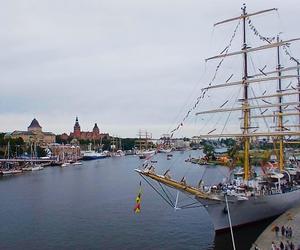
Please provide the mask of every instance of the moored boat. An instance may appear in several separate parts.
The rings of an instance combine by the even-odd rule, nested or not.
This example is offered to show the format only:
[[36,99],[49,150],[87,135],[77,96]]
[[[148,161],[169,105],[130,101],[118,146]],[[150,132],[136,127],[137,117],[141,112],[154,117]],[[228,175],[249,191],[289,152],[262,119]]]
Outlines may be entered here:
[[100,153],[93,150],[88,150],[90,151],[84,151],[83,154],[82,160],[91,160],[102,159],[107,157],[104,153]]
[[3,176],[7,175],[11,175],[18,174],[22,173],[22,170],[14,169],[10,169],[12,170],[2,170],[1,173]]
[[74,165],[82,165],[82,162],[78,161],[77,161],[72,164]]
[[43,166],[39,165],[33,165],[32,167],[32,171],[37,171],[42,170],[45,168]]
[[152,157],[156,152],[156,150],[143,150],[139,152],[138,151],[138,155],[140,159],[147,159]]

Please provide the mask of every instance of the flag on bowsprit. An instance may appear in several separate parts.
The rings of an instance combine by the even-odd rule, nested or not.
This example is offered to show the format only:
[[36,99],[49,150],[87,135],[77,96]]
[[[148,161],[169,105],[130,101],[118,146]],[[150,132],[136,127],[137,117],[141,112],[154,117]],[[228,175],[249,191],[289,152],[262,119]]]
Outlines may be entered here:
[[134,212],[137,214],[138,213],[140,213],[141,209],[141,203],[140,205],[141,201],[142,189],[141,185],[141,181],[140,180],[139,187],[139,191],[137,196],[135,200]]

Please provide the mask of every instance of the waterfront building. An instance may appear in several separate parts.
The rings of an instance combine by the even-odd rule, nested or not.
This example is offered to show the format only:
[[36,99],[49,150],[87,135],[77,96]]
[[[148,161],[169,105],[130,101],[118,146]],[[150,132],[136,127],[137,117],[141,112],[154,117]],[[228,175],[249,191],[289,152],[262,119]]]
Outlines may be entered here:
[[77,145],[72,143],[70,144],[64,144],[66,145],[55,143],[53,143],[48,145],[48,148],[51,152],[51,156],[56,158],[58,162],[71,161],[76,161],[82,157],[80,147]]
[[27,131],[20,131],[16,130],[12,132],[12,133],[8,135],[12,138],[21,138],[23,139],[25,143],[36,143],[37,145],[44,146],[48,144],[56,142],[55,141],[55,134],[51,132],[43,132],[41,127],[38,121],[34,118],[29,126],[28,125]]
[[[74,128],[73,132],[70,133],[70,137],[73,138],[80,140],[92,140],[90,141],[96,140],[100,140],[104,138],[108,138],[110,134],[106,133],[100,133],[100,128],[99,130],[98,126],[96,122],[92,130],[93,131],[81,131],[81,128],[78,119],[78,117],[76,117]],[[66,137],[63,133],[62,137],[66,139]]]

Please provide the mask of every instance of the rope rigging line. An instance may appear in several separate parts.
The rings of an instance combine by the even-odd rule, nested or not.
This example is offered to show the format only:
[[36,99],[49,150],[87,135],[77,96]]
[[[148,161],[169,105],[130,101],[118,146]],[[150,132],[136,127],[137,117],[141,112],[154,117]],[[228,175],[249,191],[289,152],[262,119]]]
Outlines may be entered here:
[[187,170],[185,171],[183,176],[182,179],[186,178],[188,174],[191,169],[191,163],[187,168]]
[[[250,61],[252,66],[255,73],[257,73],[252,56],[250,56]],[[268,130],[269,133],[270,129],[270,128],[266,118],[264,117],[263,116],[263,121]],[[262,110],[262,108],[259,108],[260,114],[263,115],[267,110],[268,112],[268,109]],[[254,90],[252,86],[250,86],[250,90],[252,91],[253,97],[258,97],[255,94]],[[258,68],[259,71],[264,74],[264,72],[262,72],[266,69],[267,65],[263,65],[265,66],[261,69]],[[264,96],[267,92],[266,88],[261,95]],[[257,106],[259,106],[259,102],[257,98],[255,101]],[[259,84],[259,89],[261,90],[260,86]]]
[[290,45],[288,44],[285,45],[283,45],[282,48],[286,56],[287,55],[289,58],[289,60],[299,63],[300,63],[296,58],[292,56],[290,51],[287,50],[290,50]]
[[[173,208],[175,207],[175,206],[172,200],[168,195],[166,191],[168,191],[171,195],[174,199],[174,197],[169,191],[164,189],[160,182],[158,182],[165,195],[167,196],[167,198],[162,195],[144,176],[140,175],[154,191],[170,206]],[[199,207],[203,207],[205,205],[203,205],[198,201],[192,203],[184,205],[181,207],[178,208],[182,209],[195,208]],[[193,200],[195,200],[195,198],[192,198],[190,197],[186,194],[182,192],[185,195],[189,198]],[[198,203],[199,203],[202,205],[192,206]]]
[[[225,106],[231,99],[236,98],[231,108],[233,108],[234,105],[237,101],[239,94],[241,90],[241,88],[240,88],[236,97],[235,97],[235,93],[233,91],[232,95],[229,94],[226,99],[226,101],[218,108],[221,108]],[[223,119],[222,115],[218,116],[216,121],[215,121],[214,125],[210,131],[206,134],[211,134],[213,132],[217,130],[217,128],[216,128],[218,125]],[[199,129],[199,133],[204,130],[204,128],[208,126],[212,120],[215,115],[216,114],[212,114],[207,122],[205,123],[203,127]],[[224,126],[223,126],[221,134],[223,133],[232,112],[231,110],[227,118]],[[220,139],[220,138],[221,137],[217,138]]]
[[[226,127],[232,113],[232,111],[230,111],[228,115],[224,125],[221,131],[221,133],[222,135]],[[231,108],[233,108],[237,101],[240,94],[241,90],[242,87],[241,86],[236,97],[234,103],[233,103]],[[219,138],[220,140],[220,137]]]
[[182,159],[181,155],[177,155],[174,157],[172,158],[176,160],[172,161],[172,163],[171,163],[169,168],[166,169],[167,172],[167,170],[171,171],[171,169],[173,169],[177,162],[181,159]]
[[[268,132],[270,132],[270,128],[268,123],[265,117],[263,117],[263,122],[264,120],[265,125],[267,128]],[[259,108],[260,114],[266,113],[265,112],[269,109],[263,110],[261,109],[263,108]],[[250,87],[250,91],[251,90],[254,97],[256,97],[255,93],[252,87]],[[258,107],[259,105],[259,103],[257,99],[256,98],[256,103]]]
[[[193,94],[197,93],[196,88],[197,90],[197,85],[198,87],[201,80],[206,73],[206,67],[207,63],[205,61],[204,66],[204,71],[201,76],[199,82],[198,82],[194,85],[193,90],[189,96],[186,100],[184,105],[182,107],[178,113],[178,114],[174,120],[175,121],[171,124],[175,123],[176,124],[178,119],[180,115],[184,110],[184,106],[186,106],[188,101],[189,100],[190,100],[193,95]],[[215,28],[214,26],[210,34],[210,39],[208,40],[210,40],[209,44],[211,44],[213,43],[213,39]],[[168,132],[169,130],[170,132],[173,125],[168,128]],[[191,102],[193,104],[194,102],[195,101]]]
[[260,40],[267,42],[270,44],[271,43],[274,41],[275,41],[276,37],[275,36],[273,37],[268,37],[261,35],[253,24],[252,21],[248,16],[246,19],[248,22],[248,24],[250,28],[253,32],[255,36],[259,37]]
[[140,175],[148,184],[149,185],[150,185],[155,192],[169,205],[173,208],[173,206],[159,191],[147,180],[148,179],[144,177],[144,176],[140,174]]
[[201,204],[199,205],[195,206],[197,205],[193,206],[183,207],[178,207],[181,209],[188,209],[192,208],[205,207],[205,205],[204,205],[199,202]]
[[165,189],[175,202],[175,200],[176,200],[172,193],[171,193],[167,187],[166,185],[165,188]]
[[204,170],[200,179],[199,183],[199,185],[201,181],[202,182],[203,181],[203,177],[204,177],[206,172],[208,168],[206,167],[204,167]]
[[166,192],[161,183],[157,181],[159,185],[168,199],[169,201],[172,205],[173,208],[175,206],[173,202],[170,198],[168,194]]
[[200,202],[198,201],[185,205],[184,205],[179,208],[183,209],[192,205],[198,204]]
[[[201,94],[197,97],[195,102],[193,106],[188,111],[182,120],[177,126],[177,127],[170,131],[171,135],[171,139],[172,138],[175,132],[179,130],[190,115],[192,111],[194,111],[197,107],[200,102],[201,99],[204,99],[205,96],[208,90],[209,89],[202,89],[201,92]],[[227,55],[231,47],[233,39],[235,38],[238,28],[241,22],[239,20],[230,39],[228,46],[224,49],[223,54],[225,51],[225,55]],[[221,66],[225,59],[225,57],[221,59],[216,68],[213,76],[211,80],[207,86],[210,87],[213,83],[216,78],[217,75]]]
[[[206,73],[206,62],[204,65],[204,70],[201,76],[199,81],[197,81],[192,90],[190,94],[186,99],[184,102],[184,106],[183,104],[182,106],[175,118],[173,122],[171,123],[173,124],[177,124],[177,122],[179,119],[182,113],[184,113],[185,110],[184,110],[186,106],[188,106],[191,104],[188,104],[189,100],[195,97],[192,96],[199,91],[197,89],[201,80]],[[170,125],[168,129],[169,132],[173,126],[174,125]]]
[[[260,40],[265,41],[269,43],[275,41],[276,37],[268,37],[261,35],[261,34],[256,28],[253,24],[251,19],[248,17],[247,16],[248,23],[250,28],[253,32],[255,36],[258,36]],[[299,62],[296,58],[291,55],[290,51],[288,51],[290,48],[290,44],[285,44],[281,46],[284,52],[289,58],[292,61],[296,62],[300,63]]]

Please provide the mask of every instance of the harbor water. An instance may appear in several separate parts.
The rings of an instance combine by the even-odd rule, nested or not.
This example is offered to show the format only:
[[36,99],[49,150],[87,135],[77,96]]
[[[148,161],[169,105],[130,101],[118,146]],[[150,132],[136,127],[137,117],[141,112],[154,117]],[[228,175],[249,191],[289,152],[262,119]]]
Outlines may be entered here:
[[[135,156],[125,156],[85,162],[81,165],[62,168],[58,167],[49,167],[41,171],[27,173],[16,176],[10,176],[0,177],[0,195],[1,199],[0,214],[0,249],[221,249],[232,249],[229,234],[223,234],[215,236],[213,228],[208,215],[203,207],[188,209],[174,210],[133,170],[144,162]],[[212,166],[208,168],[185,162],[188,157],[201,155],[201,151],[186,151],[184,152],[174,152],[171,160],[167,160],[166,154],[156,154],[154,158],[157,172],[163,174],[166,169],[171,169],[172,178],[180,179],[185,175],[188,182],[195,185],[203,177],[205,184],[217,183],[229,173],[227,168]],[[269,222],[265,222],[234,231],[238,249],[249,249],[252,243]],[[140,180],[142,180],[142,189],[141,214],[134,214],[133,210]],[[190,198],[180,193],[179,198],[179,204],[189,202]],[[156,183],[151,182],[155,187],[160,189]]]

